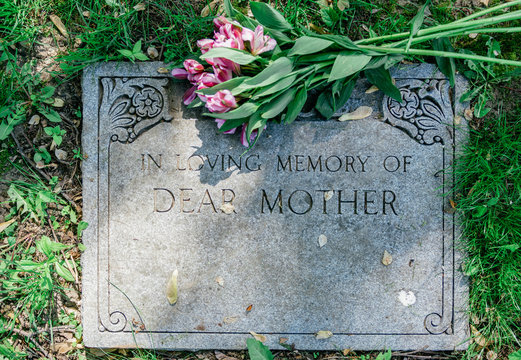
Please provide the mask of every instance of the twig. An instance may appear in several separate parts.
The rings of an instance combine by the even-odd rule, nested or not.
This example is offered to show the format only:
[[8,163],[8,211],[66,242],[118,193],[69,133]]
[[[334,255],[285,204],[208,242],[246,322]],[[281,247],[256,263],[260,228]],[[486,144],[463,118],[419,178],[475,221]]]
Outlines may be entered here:
[[48,357],[49,355],[49,353],[36,341],[31,338],[35,335],[35,333],[31,333],[18,329],[14,328],[10,330],[19,335],[23,336],[27,338],[36,346],[37,346],[41,353],[43,353],[44,357]]
[[516,92],[521,93],[521,90],[512,88],[507,86],[500,85],[499,87],[512,91]]

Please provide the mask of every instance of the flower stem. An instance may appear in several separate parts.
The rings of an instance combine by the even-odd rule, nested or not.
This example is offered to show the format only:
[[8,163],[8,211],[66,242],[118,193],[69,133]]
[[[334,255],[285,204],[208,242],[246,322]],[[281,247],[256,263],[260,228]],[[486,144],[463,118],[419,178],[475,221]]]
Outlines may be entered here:
[[468,21],[488,14],[491,13],[496,12],[505,8],[511,7],[516,5],[521,4],[521,0],[518,0],[509,2],[497,5],[493,7],[480,11],[468,16],[458,20],[457,20],[452,23],[459,23]]
[[361,45],[360,48],[377,52],[385,53],[389,53],[409,55],[430,56],[436,56],[468,60],[484,61],[485,62],[496,63],[504,65],[516,66],[521,67],[521,61],[508,60],[482,56],[470,54],[466,54],[451,52],[417,49],[410,49],[407,51],[402,48],[391,48],[375,46]]

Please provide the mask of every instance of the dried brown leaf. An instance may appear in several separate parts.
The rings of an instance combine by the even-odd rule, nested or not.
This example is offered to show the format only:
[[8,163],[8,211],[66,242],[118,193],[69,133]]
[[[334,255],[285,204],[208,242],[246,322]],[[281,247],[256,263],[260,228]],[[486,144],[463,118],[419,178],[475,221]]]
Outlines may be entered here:
[[153,59],[157,58],[159,55],[158,50],[154,47],[152,46],[147,48],[147,53],[150,58]]
[[314,334],[315,338],[318,339],[325,339],[329,338],[333,336],[333,333],[331,331],[321,330]]
[[327,244],[327,237],[323,234],[321,234],[318,239],[318,243],[321,248]]
[[231,324],[236,322],[240,319],[239,318],[238,316],[226,316],[228,317],[224,317],[223,322],[226,324]]
[[379,88],[374,85],[373,85],[365,91],[365,94],[369,94],[373,93],[380,90],[379,89]]
[[383,265],[387,266],[391,264],[393,260],[392,257],[392,255],[386,250],[384,250],[384,253],[381,261]]
[[355,111],[348,113],[344,114],[338,119],[339,121],[354,120],[358,120],[366,118],[372,115],[373,111],[372,107],[366,106],[359,106]]
[[267,340],[266,336],[259,334],[256,333],[252,331],[250,331],[250,334],[257,340],[263,343],[267,341]]
[[170,304],[173,305],[177,302],[178,298],[178,280],[177,282],[178,275],[178,271],[176,268],[172,273],[172,274],[168,282],[166,292],[167,298]]
[[136,4],[133,8],[134,10],[139,11],[143,11],[147,8],[146,7],[144,3],[140,3]]
[[50,19],[62,35],[67,38],[68,37],[68,33],[61,19],[57,16],[53,14],[49,16]]
[[65,104],[63,99],[59,98],[54,98],[54,101],[52,105],[54,107],[60,108],[64,107],[64,103]]
[[157,69],[157,72],[161,74],[164,74],[169,73],[169,70],[163,67],[161,67]]
[[232,214],[234,212],[235,208],[233,204],[229,203],[223,203],[220,208],[223,213],[228,214]]
[[15,219],[11,219],[11,220],[4,222],[0,223],[0,233],[1,233],[14,222],[15,222]]

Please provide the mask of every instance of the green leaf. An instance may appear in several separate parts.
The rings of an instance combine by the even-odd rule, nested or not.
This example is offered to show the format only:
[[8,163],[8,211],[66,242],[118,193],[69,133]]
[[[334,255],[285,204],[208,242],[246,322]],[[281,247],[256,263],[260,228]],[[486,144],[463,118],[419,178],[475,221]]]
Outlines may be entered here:
[[307,90],[305,86],[302,86],[297,92],[294,99],[290,102],[287,109],[286,116],[284,119],[285,124],[289,124],[293,122],[297,117],[302,110],[307,100]]
[[486,91],[479,94],[478,100],[474,109],[474,116],[477,118],[481,118],[485,116],[492,109],[486,107],[486,104],[488,100],[488,96]]
[[252,99],[256,99],[260,97],[270,95],[276,93],[289,87],[294,83],[297,77],[297,74],[293,74],[288,76],[281,79],[270,86],[266,87],[262,90],[256,93]]
[[242,84],[248,77],[236,77],[222,83],[217,84],[212,87],[201,89],[195,92],[201,94],[206,95],[212,95],[216,94],[219,90],[223,90],[225,89],[230,90]]
[[492,206],[496,205],[499,201],[499,198],[498,197],[494,197],[494,198],[489,199],[487,203],[487,206]]
[[259,114],[260,113],[256,113],[251,116],[249,122],[248,120],[248,125],[246,131],[246,139],[249,143],[250,142],[251,134],[254,130],[264,128],[268,120],[267,119],[263,119]]
[[521,360],[521,349],[508,355],[508,359],[511,360]]
[[482,217],[487,211],[487,207],[485,206],[481,206],[476,208],[473,214],[473,217],[476,218]]
[[249,356],[251,360],[273,360],[274,358],[268,347],[266,346],[261,342],[253,338],[248,338],[247,341],[247,345]]
[[135,55],[139,53],[141,53],[141,40],[137,41],[133,48],[132,53]]
[[482,91],[484,85],[482,85],[480,86],[475,88],[471,88],[460,97],[460,101],[461,103],[472,100],[474,98]]
[[10,135],[14,128],[14,124],[9,122],[3,121],[0,124],[0,141],[2,141],[4,140]]
[[257,75],[249,79],[245,80],[243,84],[237,88],[237,90],[241,89],[245,90],[253,88],[262,87],[267,86],[275,82],[281,78],[291,73],[293,67],[293,63],[289,58],[285,57],[281,57],[272,63]]
[[218,118],[227,120],[234,119],[239,119],[251,116],[252,114],[256,112],[259,107],[260,106],[256,104],[251,102],[247,102],[239,107],[229,112],[223,113],[207,113],[203,114],[214,118]]
[[46,117],[49,121],[54,122],[61,122],[62,120],[59,114],[53,109],[46,109],[42,107],[39,107],[39,112]]
[[245,123],[249,120],[249,117],[245,117],[243,118],[227,120],[226,121],[219,129],[219,132],[223,132],[231,130]]
[[275,117],[284,111],[288,105],[293,99],[296,92],[295,88],[289,90],[284,92],[279,96],[272,101],[266,104],[264,104],[260,111],[262,112],[262,118],[267,119],[271,119]]
[[368,69],[364,71],[366,77],[368,81],[372,84],[376,86],[385,94],[390,97],[401,103],[402,99],[400,90],[393,84],[389,71],[382,66],[375,69]]
[[391,360],[392,357],[392,353],[390,349],[383,353],[379,353],[376,358],[375,360]]
[[134,59],[134,55],[132,51],[124,49],[121,49],[117,50],[120,54],[128,58]]
[[64,279],[71,282],[74,282],[75,280],[73,276],[69,270],[61,264],[58,262],[53,263],[55,264],[56,273]]
[[328,119],[333,115],[335,111],[333,105],[331,101],[333,96],[332,95],[328,88],[327,90],[325,90],[318,96],[317,101],[315,105],[315,109],[324,117]]
[[260,22],[265,27],[279,31],[284,31],[293,29],[292,25],[285,20],[284,16],[267,4],[260,2],[250,2],[250,7],[253,14],[256,20]]
[[219,47],[217,48],[213,48],[204,54],[200,56],[201,59],[214,58],[224,58],[232,61],[238,64],[242,65],[246,65],[251,63],[258,58],[245,51],[237,49],[231,48]]
[[500,246],[500,248],[508,250],[511,252],[513,252],[517,250],[521,247],[521,245],[515,243],[513,244],[512,244]]
[[328,81],[329,82],[344,78],[353,74],[363,69],[365,65],[367,65],[372,57],[358,53],[354,53],[349,51],[344,51],[339,54],[336,59],[333,65]]
[[329,40],[325,40],[317,37],[302,36],[296,40],[294,45],[291,49],[288,54],[289,56],[313,54],[321,51],[325,49],[333,44],[333,42]]
[[327,8],[322,8],[320,11],[321,16],[323,21],[328,28],[333,28],[336,23],[340,18],[340,14],[334,9],[330,7],[325,7]]
[[55,91],[55,87],[51,86],[45,86],[41,91],[39,96],[41,100],[42,99],[47,99],[53,96]]
[[329,35],[320,35],[320,38],[323,39],[327,40],[332,41],[339,46],[346,49],[362,51],[363,50],[359,49],[357,45],[346,36],[335,35],[331,35],[327,34]]
[[238,11],[234,9],[232,5],[230,0],[224,0],[224,8],[226,13],[228,17],[235,17],[236,13],[238,13]]
[[[437,65],[442,73],[449,78],[451,88],[454,87],[455,83],[455,71],[456,73],[455,58],[435,57]],[[448,37],[441,37],[443,38],[433,39],[433,49],[437,51],[454,52],[454,49]]]
[[134,54],[135,58],[142,61],[146,61],[150,59],[144,54],[140,52],[141,53],[136,53]]
[[406,47],[406,52],[408,52],[413,38],[418,32],[420,29],[424,21],[425,15],[425,11],[427,7],[430,3],[430,0],[427,0],[423,6],[420,9],[416,15],[410,22],[411,27],[410,28],[410,34]]

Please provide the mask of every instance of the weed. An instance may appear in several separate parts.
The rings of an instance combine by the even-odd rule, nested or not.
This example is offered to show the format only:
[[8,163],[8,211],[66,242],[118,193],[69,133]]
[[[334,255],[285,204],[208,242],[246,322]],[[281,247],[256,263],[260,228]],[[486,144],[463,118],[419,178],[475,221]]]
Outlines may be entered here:
[[132,50],[128,50],[122,49],[118,50],[119,53],[128,59],[132,62],[133,62],[137,59],[138,60],[145,61],[150,59],[142,52],[141,47],[141,40],[140,40],[133,46]]
[[65,130],[60,129],[60,125],[53,127],[45,127],[44,130],[46,134],[52,137],[53,141],[56,146],[60,146],[62,144],[63,138],[66,132]]

